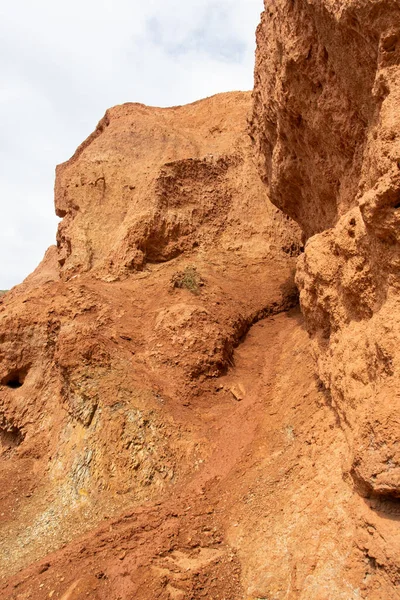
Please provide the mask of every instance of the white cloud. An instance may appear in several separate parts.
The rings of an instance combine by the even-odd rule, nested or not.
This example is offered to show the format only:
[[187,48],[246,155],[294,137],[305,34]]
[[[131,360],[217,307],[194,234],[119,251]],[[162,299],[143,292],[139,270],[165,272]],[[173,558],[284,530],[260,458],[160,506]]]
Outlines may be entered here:
[[263,4],[261,0],[81,0],[15,0],[0,7],[0,109],[2,117],[0,138],[0,290],[20,282],[38,263],[49,245],[54,242],[57,223],[53,206],[54,169],[56,164],[68,159],[78,145],[93,129],[108,107],[128,101],[164,106],[187,103],[218,92],[236,89],[251,89],[253,83],[254,33]]

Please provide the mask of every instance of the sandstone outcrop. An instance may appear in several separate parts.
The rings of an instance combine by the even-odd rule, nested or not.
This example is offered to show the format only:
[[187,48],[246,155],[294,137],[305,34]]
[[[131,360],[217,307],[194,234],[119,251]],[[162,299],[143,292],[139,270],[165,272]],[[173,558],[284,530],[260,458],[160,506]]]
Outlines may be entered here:
[[367,557],[377,563],[376,579],[384,572],[390,583],[377,592],[372,582],[369,598],[390,597],[398,583],[395,566],[400,557],[400,547],[395,525],[400,492],[399,413],[399,354],[400,314],[399,310],[400,104],[400,5],[397,1],[365,0],[320,1],[306,0],[278,0],[267,3],[257,35],[258,43],[252,125],[252,135],[259,152],[259,168],[273,202],[301,225],[306,243],[304,255],[298,260],[297,275],[302,310],[312,339],[321,382],[347,436],[350,451],[343,465],[344,474],[370,509],[364,525],[362,546]]

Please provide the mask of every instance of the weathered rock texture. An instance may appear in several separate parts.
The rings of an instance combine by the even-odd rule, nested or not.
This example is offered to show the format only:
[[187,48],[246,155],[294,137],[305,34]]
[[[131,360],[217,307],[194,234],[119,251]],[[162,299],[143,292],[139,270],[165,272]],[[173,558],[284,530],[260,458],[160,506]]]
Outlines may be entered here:
[[252,135],[260,156],[259,167],[272,201],[301,225],[306,240],[305,253],[298,261],[297,274],[302,309],[318,363],[319,375],[347,437],[350,451],[343,465],[344,474],[370,507],[363,530],[363,541],[355,540],[374,564],[376,576],[370,580],[370,589],[362,598],[396,597],[399,582],[397,566],[400,558],[400,543],[395,516],[400,498],[400,451],[399,438],[400,384],[400,279],[400,3],[393,0],[275,0],[265,2],[265,10],[257,35],[258,43],[252,124]]

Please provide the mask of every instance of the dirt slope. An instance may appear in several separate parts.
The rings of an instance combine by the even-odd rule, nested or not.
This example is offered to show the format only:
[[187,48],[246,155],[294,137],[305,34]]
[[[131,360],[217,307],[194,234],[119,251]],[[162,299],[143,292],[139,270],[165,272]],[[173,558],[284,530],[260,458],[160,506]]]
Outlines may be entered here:
[[[373,582],[375,567],[354,542],[359,519],[367,508],[341,477],[340,466],[348,451],[345,437],[314,377],[308,339],[299,313],[294,311],[267,318],[255,325],[235,352],[235,366],[217,382],[224,389],[213,393],[205,391],[189,411],[206,425],[208,458],[170,495],[154,504],[148,502],[116,519],[109,518],[105,524],[12,578],[2,592],[8,597],[44,599],[49,597],[76,600],[87,597],[98,599],[200,598],[253,599],[260,598],[355,599],[368,589],[369,598],[382,598],[379,583]],[[240,403],[224,391],[235,387],[243,393]],[[388,592],[387,598],[398,597]]]

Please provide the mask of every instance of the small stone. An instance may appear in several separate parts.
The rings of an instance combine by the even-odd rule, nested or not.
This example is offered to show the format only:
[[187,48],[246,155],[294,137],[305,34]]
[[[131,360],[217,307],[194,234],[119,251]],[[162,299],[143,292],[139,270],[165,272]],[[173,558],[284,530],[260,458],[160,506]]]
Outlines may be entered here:
[[242,384],[238,383],[239,384],[235,384],[229,388],[231,393],[236,400],[239,401],[243,400],[245,396],[245,392],[244,388]]

